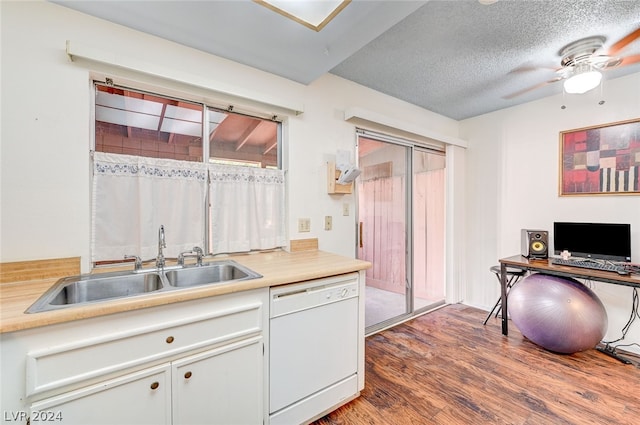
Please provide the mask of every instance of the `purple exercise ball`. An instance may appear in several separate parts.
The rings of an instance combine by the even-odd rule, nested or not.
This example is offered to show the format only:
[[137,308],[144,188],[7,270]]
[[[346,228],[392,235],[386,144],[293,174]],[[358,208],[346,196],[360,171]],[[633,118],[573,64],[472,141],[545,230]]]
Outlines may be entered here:
[[550,351],[568,354],[594,348],[603,338],[607,330],[608,318],[603,304],[593,291],[575,279],[537,273],[529,276],[520,281],[510,290],[508,298],[508,310],[512,321],[524,336],[536,344]]

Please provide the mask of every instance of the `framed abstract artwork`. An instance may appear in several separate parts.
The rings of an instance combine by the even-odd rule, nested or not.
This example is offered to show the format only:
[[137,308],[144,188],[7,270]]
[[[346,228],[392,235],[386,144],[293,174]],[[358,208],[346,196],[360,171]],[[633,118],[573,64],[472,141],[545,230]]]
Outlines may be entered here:
[[560,155],[559,192],[560,196],[593,195],[640,195],[640,118],[636,119],[560,132]]

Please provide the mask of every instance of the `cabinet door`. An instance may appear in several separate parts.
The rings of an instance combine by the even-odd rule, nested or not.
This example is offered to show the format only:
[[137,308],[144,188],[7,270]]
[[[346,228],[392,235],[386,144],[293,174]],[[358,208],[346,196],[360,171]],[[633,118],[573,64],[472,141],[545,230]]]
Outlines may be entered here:
[[263,345],[261,337],[255,337],[211,350],[173,362],[172,378],[173,382],[173,423],[182,425],[195,424],[223,425],[256,424],[263,424]]
[[49,398],[32,404],[30,408],[30,423],[57,423],[85,425],[142,424],[171,424],[171,399],[170,376],[171,370],[169,363],[151,368],[136,372],[111,380]]

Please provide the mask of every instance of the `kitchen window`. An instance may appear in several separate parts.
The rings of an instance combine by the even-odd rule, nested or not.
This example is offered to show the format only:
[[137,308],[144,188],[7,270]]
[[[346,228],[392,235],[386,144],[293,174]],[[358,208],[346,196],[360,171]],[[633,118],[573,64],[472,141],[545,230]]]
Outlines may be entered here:
[[[230,163],[267,168],[279,168],[279,122],[271,119],[238,113],[188,101],[130,89],[97,83],[95,107],[95,151],[102,152],[199,162],[203,161],[205,151],[208,152],[208,162]],[[202,118],[206,110],[206,137]]]
[[253,116],[232,111],[232,105],[226,110],[187,100],[96,82],[95,87],[95,151],[93,155],[92,258],[93,263],[121,261],[125,255],[135,255],[147,260],[155,257],[158,247],[158,230],[160,225],[165,227],[167,247],[165,254],[171,258],[198,245],[211,254],[239,252],[276,248],[286,244],[284,226],[284,175],[280,167],[280,145],[281,123],[272,118]]

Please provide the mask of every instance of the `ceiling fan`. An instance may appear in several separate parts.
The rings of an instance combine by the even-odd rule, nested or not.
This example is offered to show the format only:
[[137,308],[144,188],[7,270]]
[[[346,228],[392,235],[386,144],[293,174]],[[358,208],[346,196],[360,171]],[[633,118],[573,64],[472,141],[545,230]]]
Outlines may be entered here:
[[511,99],[526,93],[564,79],[564,86],[565,92],[575,94],[582,94],[600,85],[602,75],[601,71],[616,67],[624,66],[640,62],[640,54],[626,56],[620,56],[620,52],[631,43],[640,37],[640,27],[627,35],[612,45],[606,53],[601,52],[606,39],[602,36],[593,36],[575,41],[560,49],[559,54],[561,58],[561,67],[555,69],[556,74],[554,78],[508,95],[502,98]]

